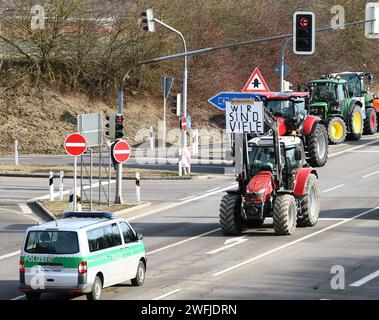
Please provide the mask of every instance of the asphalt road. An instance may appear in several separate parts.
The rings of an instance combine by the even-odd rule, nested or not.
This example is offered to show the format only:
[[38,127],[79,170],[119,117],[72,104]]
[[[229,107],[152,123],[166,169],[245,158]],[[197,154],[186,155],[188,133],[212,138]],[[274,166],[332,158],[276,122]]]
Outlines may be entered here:
[[[103,299],[318,299],[379,299],[379,244],[378,240],[379,228],[379,134],[360,141],[331,147],[331,156],[326,166],[318,169],[321,194],[321,219],[314,228],[298,228],[294,236],[275,236],[269,218],[262,228],[248,230],[239,237],[226,237],[220,232],[218,222],[218,209],[223,190],[234,185],[233,177],[218,175],[206,180],[176,181],[145,181],[143,187],[143,199],[155,203],[152,207],[135,212],[127,216],[137,231],[143,233],[148,256],[148,268],[146,281],[143,287],[131,287],[128,283],[105,289]],[[0,177],[0,299],[23,299],[23,295],[17,290],[18,280],[18,250],[26,227],[42,217],[28,211],[24,204],[30,199],[47,194],[46,179],[12,178]],[[335,278],[334,267],[345,272],[339,282],[343,289],[332,287]],[[81,296],[61,296],[45,294],[42,299],[70,298],[85,299]],[[128,182],[126,198],[133,199],[134,193],[132,182]]]

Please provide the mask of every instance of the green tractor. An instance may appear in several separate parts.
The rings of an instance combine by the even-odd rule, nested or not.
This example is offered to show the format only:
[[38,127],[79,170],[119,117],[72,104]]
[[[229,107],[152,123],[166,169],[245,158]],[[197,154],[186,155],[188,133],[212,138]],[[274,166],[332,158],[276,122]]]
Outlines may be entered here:
[[354,140],[360,140],[363,132],[364,124],[364,119],[366,118],[365,107],[360,98],[351,98],[349,94],[347,80],[343,80],[338,78],[332,79],[327,78],[309,81],[310,99],[310,114],[320,116],[327,124],[327,130],[330,143],[337,144],[344,142],[348,134]]
[[371,86],[373,82],[373,76],[371,73],[363,72],[344,72],[340,73],[333,73],[329,75],[329,78],[339,78],[347,81],[348,89],[350,97],[354,97],[360,99],[361,103],[365,106],[366,114],[366,118],[364,122],[364,134],[373,134],[377,132],[378,122],[377,112],[379,112],[379,110],[377,107],[377,103],[378,97],[373,93],[369,91]]

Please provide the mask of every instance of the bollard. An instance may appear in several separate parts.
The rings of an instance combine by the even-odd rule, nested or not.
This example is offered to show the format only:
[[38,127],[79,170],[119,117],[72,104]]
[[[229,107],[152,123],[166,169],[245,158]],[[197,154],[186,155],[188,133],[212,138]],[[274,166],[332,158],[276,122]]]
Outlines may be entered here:
[[149,134],[150,146],[150,150],[152,150],[153,152],[154,148],[154,136],[153,127],[150,127]]
[[82,210],[82,205],[80,196],[77,196],[77,210],[75,211],[81,212]]
[[135,179],[136,185],[136,195],[137,201],[139,204],[141,200],[140,195],[140,173],[138,172],[136,172],[136,181]]
[[49,171],[49,183],[50,197],[50,201],[54,201],[54,182],[53,184],[54,175],[52,171]]
[[64,183],[64,171],[60,171],[59,184],[59,200],[62,201],[63,199]]
[[19,161],[18,146],[18,140],[15,140],[14,147],[14,162],[17,167],[19,165]]

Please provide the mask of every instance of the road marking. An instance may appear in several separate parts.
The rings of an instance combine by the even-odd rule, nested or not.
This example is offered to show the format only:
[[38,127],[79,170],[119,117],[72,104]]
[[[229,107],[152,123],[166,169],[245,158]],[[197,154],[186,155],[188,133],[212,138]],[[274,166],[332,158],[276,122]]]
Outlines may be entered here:
[[375,171],[375,172],[368,174],[362,177],[365,178],[366,178],[379,173],[379,171]]
[[344,221],[350,219],[348,218],[319,218],[319,221]]
[[364,284],[365,284],[370,281],[378,277],[379,277],[379,270],[378,270],[373,273],[351,284],[350,285],[350,286],[355,287],[359,287]]
[[350,152],[357,149],[379,142],[379,140],[376,140],[369,142],[361,145],[350,148],[346,150],[340,151],[333,154],[329,155],[329,159],[330,158],[337,156],[346,152]]
[[178,292],[182,291],[182,289],[177,289],[175,290],[174,290],[170,292],[165,294],[151,300],[160,300],[165,298]]
[[235,246],[243,243],[247,241],[246,236],[242,236],[242,237],[233,238],[231,239],[227,239],[224,244],[224,246],[214,250],[207,252],[207,254],[215,254],[219,252],[223,251]]
[[21,254],[21,251],[20,250],[7,254],[0,256],[0,260],[3,260],[17,255]]
[[147,255],[149,255],[165,250],[182,244],[192,241],[209,234],[214,233],[221,230],[220,228],[217,228],[193,237],[177,242],[158,249],[154,250],[150,252],[147,252]]
[[357,151],[348,151],[351,153],[379,153],[379,150],[359,150]]
[[252,262],[258,260],[271,254],[294,245],[308,239],[320,234],[349,222],[354,220],[362,216],[366,215],[379,209],[379,205],[378,207],[365,211],[353,217],[343,221],[337,223],[330,226],[308,235],[278,247],[271,250],[265,252],[249,259],[230,267],[213,274],[211,275],[216,277],[236,269]]
[[19,296],[15,298],[10,299],[12,300],[19,300],[26,297],[24,296],[26,295],[21,295],[23,296]]
[[[50,194],[46,194],[48,195],[41,196],[34,198],[28,200],[28,202],[31,202],[39,200],[45,200],[50,199]],[[70,194],[73,189],[74,188],[63,191],[63,195],[65,195]],[[92,188],[100,187],[99,186],[99,182],[92,184]],[[105,181],[101,183],[103,187],[109,184],[109,182],[107,181]],[[87,185],[88,186],[83,186],[83,189],[86,190],[90,189],[91,186]],[[55,192],[54,195],[54,197],[58,197],[59,196],[59,192]],[[116,182],[115,180],[111,180],[110,184],[112,184]]]
[[207,192],[212,192],[222,188],[223,187],[216,187],[218,188],[214,188],[206,191]]
[[182,201],[196,197],[196,195],[192,195],[181,199],[178,200],[181,201]]
[[19,206],[21,210],[24,214],[31,214],[33,213],[31,209],[24,203],[19,203]]
[[345,185],[343,184],[336,186],[328,189],[322,192],[324,193],[334,190],[343,186]]
[[5,208],[1,208],[1,210],[6,211],[20,215],[21,215],[36,222],[36,223],[41,224],[41,221],[37,218],[32,215],[28,214],[25,214],[21,212]]
[[218,190],[211,192],[203,194],[205,195],[196,196],[192,198],[168,205],[146,213],[142,214],[129,218],[128,217],[128,221],[134,221],[141,218],[154,214],[164,211],[169,210],[176,207],[184,205],[191,202],[206,198],[207,197],[217,194],[230,189],[235,186],[237,186],[237,184],[235,184],[228,187]]

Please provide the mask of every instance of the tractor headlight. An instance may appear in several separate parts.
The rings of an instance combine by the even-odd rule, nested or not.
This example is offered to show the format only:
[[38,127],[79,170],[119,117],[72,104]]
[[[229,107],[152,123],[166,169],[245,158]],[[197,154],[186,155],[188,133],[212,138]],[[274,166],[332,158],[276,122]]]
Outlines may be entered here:
[[255,192],[254,193],[254,194],[259,195],[261,195],[265,193],[266,189],[264,188],[259,190]]

